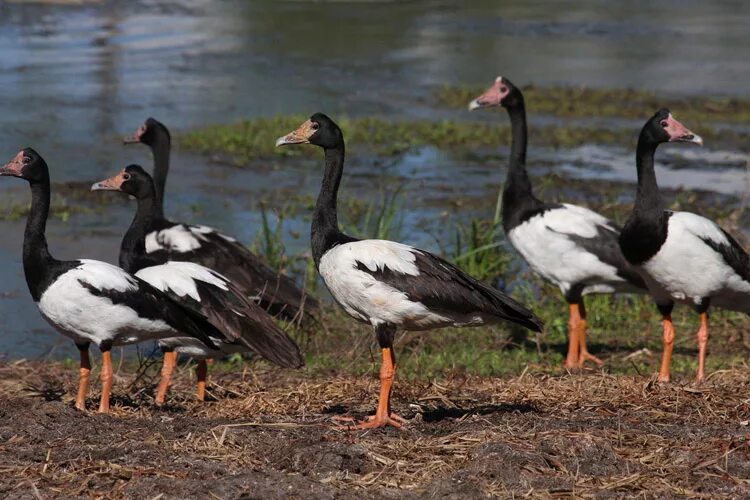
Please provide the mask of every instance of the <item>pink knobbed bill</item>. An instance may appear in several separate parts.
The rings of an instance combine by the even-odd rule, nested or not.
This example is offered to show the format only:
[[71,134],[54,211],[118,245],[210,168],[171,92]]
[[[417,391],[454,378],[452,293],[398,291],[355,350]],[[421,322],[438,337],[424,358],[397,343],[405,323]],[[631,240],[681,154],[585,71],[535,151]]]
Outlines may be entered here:
[[501,105],[502,101],[508,94],[509,90],[502,77],[497,77],[493,85],[490,87],[482,94],[469,103],[469,110],[472,111],[478,108]]
[[0,175],[9,176],[18,176],[22,175],[23,168],[25,164],[26,159],[23,151],[19,151],[12,160],[0,168]]
[[671,113],[661,123],[670,138],[670,142],[692,142],[703,146],[703,141],[701,137],[694,133],[673,117]]
[[147,127],[146,123],[144,123],[132,134],[134,135],[126,137],[122,140],[124,144],[129,144],[136,143],[140,142],[142,138],[146,131]]

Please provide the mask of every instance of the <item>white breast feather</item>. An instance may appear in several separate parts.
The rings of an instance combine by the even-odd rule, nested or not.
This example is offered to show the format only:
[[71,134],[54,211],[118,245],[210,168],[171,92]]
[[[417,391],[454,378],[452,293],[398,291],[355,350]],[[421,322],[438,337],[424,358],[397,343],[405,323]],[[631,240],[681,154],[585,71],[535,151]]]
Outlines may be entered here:
[[719,244],[730,244],[722,230],[713,221],[689,212],[676,212],[669,218],[667,239],[657,254],[641,267],[649,274],[649,287],[658,286],[653,292],[660,296],[669,296],[672,300],[698,303],[702,298],[711,297],[714,304],[729,308],[749,312],[750,308],[750,284],[744,280],[725,262],[723,257],[702,240],[709,239]]
[[161,265],[145,268],[137,272],[137,276],[161,291],[170,290],[180,297],[188,296],[200,303],[201,299],[197,288],[196,281],[200,281],[227,291],[227,280],[217,273],[203,266],[189,262],[171,261]]
[[105,340],[111,340],[116,345],[127,344],[145,339],[172,336],[176,333],[165,321],[139,317],[136,311],[124,304],[114,304],[109,297],[93,295],[80,281],[102,291],[132,292],[138,290],[137,282],[120,268],[98,261],[83,260],[81,265],[63,274],[49,286],[41,296],[38,306],[44,318],[62,333],[78,340],[82,339],[98,344]]
[[574,284],[585,283],[590,287],[584,292],[612,292],[621,287],[627,286],[627,282],[617,274],[616,268],[601,261],[596,255],[589,252],[568,237],[568,235],[585,238],[597,237],[598,232],[597,227],[602,226],[614,230],[609,220],[593,211],[573,205],[564,204],[562,208],[549,210],[522,223],[511,230],[507,236],[514,247],[526,261],[532,269],[546,279],[554,283],[566,293]]

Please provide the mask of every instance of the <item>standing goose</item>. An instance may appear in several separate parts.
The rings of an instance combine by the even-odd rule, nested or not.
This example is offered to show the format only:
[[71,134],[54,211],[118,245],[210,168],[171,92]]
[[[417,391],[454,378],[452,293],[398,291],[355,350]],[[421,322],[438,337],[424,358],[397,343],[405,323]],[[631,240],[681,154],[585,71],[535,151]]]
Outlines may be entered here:
[[513,246],[536,273],[559,287],[569,305],[569,346],[565,364],[566,368],[582,368],[586,359],[602,365],[601,360],[589,353],[586,344],[587,322],[583,296],[594,293],[645,292],[645,283],[623,256],[618,245],[619,228],[611,221],[599,214],[583,207],[562,203],[545,203],[535,197],[525,166],[527,143],[527,131],[525,105],[522,92],[506,78],[497,77],[494,84],[483,94],[469,103],[469,110],[495,106],[505,106],[511,122],[511,150],[507,176],[502,195],[502,224],[508,238]]
[[27,285],[43,317],[60,333],[73,339],[80,352],[80,376],[76,407],[84,411],[90,372],[89,346],[93,341],[103,353],[102,390],[99,412],[108,412],[113,373],[110,352],[112,347],[140,342],[145,340],[190,336],[215,349],[212,337],[220,338],[221,334],[200,315],[182,306],[143,280],[113,265],[93,260],[59,261],[49,254],[45,233],[50,204],[50,179],[47,165],[43,158],[31,148],[25,148],[0,170],[0,175],[18,177],[29,181],[32,195],[32,202],[26,225],[23,247],[23,263]]
[[139,165],[130,165],[113,177],[94,184],[91,190],[107,190],[124,192],[136,198],[137,208],[135,216],[122,241],[119,264],[126,271],[132,273],[168,295],[183,306],[205,317],[223,335],[219,338],[211,338],[218,350],[211,349],[191,337],[161,339],[157,342],[164,353],[162,376],[156,396],[156,404],[163,404],[178,354],[182,353],[198,359],[198,400],[204,400],[207,368],[206,359],[220,357],[234,352],[253,351],[270,361],[285,368],[300,368],[304,363],[299,348],[289,336],[279,328],[267,312],[246,297],[236,285],[216,272],[194,263],[174,261],[161,264],[145,251],[145,238],[152,219],[159,215],[153,181],[149,175]]
[[171,141],[169,132],[163,124],[150,117],[131,137],[124,139],[126,144],[142,142],[150,147],[154,158],[153,176],[156,193],[154,212],[147,230],[145,250],[155,263],[164,263],[171,260],[194,262],[219,272],[251,295],[258,298],[261,305],[274,314],[278,314],[288,319],[300,319],[299,314],[311,317],[317,308],[317,301],[302,290],[290,278],[271,268],[237,240],[211,227],[172,222],[164,217],[163,208],[165,185],[168,172]]
[[473,326],[510,321],[539,332],[543,324],[532,312],[503,293],[481,283],[446,261],[429,253],[401,243],[376,239],[358,240],[340,232],[337,221],[337,194],[343,170],[345,147],[341,129],[323,113],[316,113],[296,130],[278,139],[276,146],[309,143],[323,148],[325,155],[325,169],[321,188],[314,210],[311,228],[312,254],[317,268],[331,294],[350,316],[373,327],[382,352],[382,361],[380,373],[381,388],[376,414],[353,428],[371,428],[389,425],[400,427],[405,420],[391,412],[390,397],[396,366],[393,343],[397,329],[426,330],[450,326]]
[[691,305],[700,315],[700,327],[697,334],[698,346],[698,360],[697,381],[701,382],[705,375],[705,359],[709,333],[708,322],[709,305],[750,314],[750,257],[733,237],[711,220],[689,212],[675,212],[666,210],[658,188],[654,167],[654,154],[659,144],[669,142],[690,142],[702,145],[702,139],[673,118],[668,109],[661,109],[646,122],[639,135],[636,154],[637,188],[634,208],[624,227],[619,240],[623,254],[643,275],[649,290],[663,316],[663,354],[658,380],[669,381],[671,356],[674,344],[675,332],[670,315],[676,301]]

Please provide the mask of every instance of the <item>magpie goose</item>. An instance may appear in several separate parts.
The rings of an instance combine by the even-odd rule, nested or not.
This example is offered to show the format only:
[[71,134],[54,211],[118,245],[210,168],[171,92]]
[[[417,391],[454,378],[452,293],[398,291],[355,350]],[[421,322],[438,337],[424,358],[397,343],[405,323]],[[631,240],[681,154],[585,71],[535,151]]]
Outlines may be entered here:
[[646,122],[640,133],[636,151],[637,187],[634,208],[622,231],[619,242],[624,255],[642,274],[655,301],[663,316],[663,354],[658,380],[669,381],[671,357],[676,333],[670,316],[675,302],[687,303],[700,314],[700,326],[697,333],[698,349],[697,381],[701,382],[705,375],[705,361],[709,332],[709,305],[750,314],[750,264],[748,254],[732,236],[714,222],[697,214],[667,210],[658,188],[654,166],[654,155],[659,144],[669,142],[689,142],[702,145],[702,140],[673,117],[668,109],[660,109]]
[[524,98],[521,91],[506,78],[497,77],[493,85],[484,93],[469,103],[469,110],[502,105],[507,110],[511,124],[511,146],[508,172],[502,195],[502,224],[508,239],[534,272],[558,287],[569,305],[569,343],[565,366],[569,368],[582,368],[586,359],[602,365],[601,360],[589,353],[586,342],[587,324],[584,296],[592,293],[646,292],[644,281],[622,255],[618,243],[620,228],[607,218],[585,207],[564,203],[548,203],[535,198],[525,165],[527,148],[527,128]]
[[115,176],[92,185],[92,190],[104,190],[124,192],[137,199],[136,214],[122,241],[119,262],[121,267],[160,290],[185,307],[203,316],[222,334],[220,338],[211,338],[218,349],[211,349],[190,337],[161,339],[157,342],[164,353],[162,376],[156,396],[156,404],[163,404],[178,352],[198,359],[198,400],[204,400],[205,394],[206,359],[236,352],[251,351],[280,366],[287,368],[300,368],[304,362],[297,345],[284,331],[279,328],[267,312],[249,299],[235,284],[215,271],[191,262],[170,261],[163,264],[146,251],[145,244],[151,221],[159,215],[154,184],[150,175],[137,165],[129,165]]
[[166,219],[163,214],[164,193],[170,160],[171,137],[167,128],[161,122],[149,117],[131,137],[124,139],[125,144],[142,143],[150,147],[154,161],[153,179],[156,191],[154,214],[147,229],[146,251],[155,262],[162,263],[171,260],[194,262],[214,270],[225,276],[252,296],[257,297],[263,307],[288,319],[301,320],[300,314],[311,317],[317,307],[317,301],[296,285],[293,280],[270,267],[236,239],[210,227],[173,222]]
[[212,338],[220,338],[222,334],[201,315],[183,306],[142,279],[110,264],[88,259],[61,261],[52,257],[48,250],[45,232],[50,205],[50,179],[47,164],[37,152],[27,147],[0,169],[0,175],[18,177],[29,181],[32,195],[31,206],[26,225],[23,247],[23,265],[29,290],[43,317],[60,333],[73,339],[80,351],[80,376],[76,407],[84,411],[90,372],[89,345],[94,342],[101,350],[104,358],[101,375],[102,389],[99,412],[108,412],[113,373],[110,352],[112,347],[140,342],[144,340],[188,336],[210,348],[216,348]]
[[405,420],[391,412],[390,397],[396,366],[393,343],[397,329],[412,330],[426,330],[450,326],[474,326],[509,321],[536,331],[541,331],[542,322],[528,309],[503,293],[476,280],[448,262],[428,252],[397,242],[372,239],[359,240],[340,232],[337,220],[337,195],[343,171],[345,146],[342,132],[335,122],[322,113],[317,113],[295,130],[277,140],[276,146],[307,143],[319,146],[324,150],[325,166],[322,184],[313,213],[311,228],[312,255],[318,271],[335,300],[352,317],[373,327],[382,352],[380,376],[381,386],[378,408],[375,415],[351,428],[371,428],[389,425],[401,427]]

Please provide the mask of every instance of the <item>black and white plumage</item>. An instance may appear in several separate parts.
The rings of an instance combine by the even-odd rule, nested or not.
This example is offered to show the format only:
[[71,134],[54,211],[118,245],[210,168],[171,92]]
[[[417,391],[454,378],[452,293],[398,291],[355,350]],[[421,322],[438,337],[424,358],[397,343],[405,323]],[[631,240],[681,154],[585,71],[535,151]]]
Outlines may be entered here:
[[374,326],[387,324],[414,331],[453,326],[478,326],[508,320],[532,329],[538,328],[539,323],[531,314],[518,308],[518,303],[496,290],[476,280],[448,262],[430,253],[393,241],[368,239],[337,244],[323,253],[318,263],[319,273],[334,297],[350,316]]
[[586,317],[583,296],[594,293],[645,292],[645,283],[623,256],[618,243],[620,229],[613,222],[588,208],[564,203],[544,203],[534,196],[526,168],[527,130],[524,98],[521,91],[506,78],[497,77],[493,85],[484,93],[469,104],[469,110],[501,105],[507,109],[511,123],[511,148],[509,166],[502,201],[502,223],[508,239],[534,272],[559,287],[570,306],[569,347],[565,365],[570,368],[581,367],[587,359],[602,363],[589,353],[586,344]]
[[322,147],[325,152],[325,172],[313,215],[311,230],[311,244],[313,257],[320,274],[333,297],[349,315],[374,327],[382,350],[381,395],[375,417],[355,427],[362,428],[389,425],[399,426],[404,421],[390,411],[390,395],[395,369],[395,358],[392,347],[396,329],[425,330],[449,326],[474,326],[509,321],[537,331],[541,330],[541,321],[529,310],[503,293],[479,282],[453,265],[434,255],[404,244],[383,240],[358,240],[341,233],[337,221],[337,194],[343,171],[345,145],[341,129],[326,115],[317,113],[296,130],[278,139],[277,145],[309,143]]
[[312,318],[318,305],[316,300],[295,284],[293,280],[268,266],[265,262],[234,238],[208,226],[179,223],[167,220],[163,214],[164,193],[169,164],[171,138],[166,126],[150,117],[131,137],[126,139],[126,143],[142,143],[150,146],[154,159],[153,179],[156,192],[155,216],[151,221],[145,241],[145,249],[154,262],[161,263],[169,261],[190,261],[212,269],[227,277],[272,313],[288,319],[301,319],[300,314]]
[[[192,262],[170,261],[163,264],[147,251],[150,222],[159,215],[153,180],[139,165],[130,165],[113,177],[94,184],[91,190],[108,190],[124,192],[137,199],[137,209],[134,218],[122,241],[120,256],[120,264],[122,268],[147,282],[170,297],[182,306],[207,319],[221,335],[211,339],[217,348],[212,349],[190,337],[175,337],[159,340],[158,344],[165,353],[164,369],[156,400],[158,404],[163,404],[175,358],[167,353],[179,353],[200,359],[213,358],[236,352],[251,351],[280,366],[288,368],[297,368],[303,366],[304,361],[297,345],[285,332],[278,327],[270,315],[246,296],[244,292],[227,278],[208,268]],[[205,380],[199,380],[199,399],[203,400]],[[205,370],[204,363],[200,362],[198,371]]]
[[114,346],[130,344],[146,340],[173,337],[179,335],[193,337],[215,348],[211,338],[221,334],[200,315],[185,308],[143,280],[115,266],[103,262],[91,260],[60,261],[50,256],[45,236],[45,230],[50,204],[50,180],[46,162],[30,147],[17,154],[13,160],[0,169],[0,175],[23,178],[29,182],[32,194],[32,202],[26,225],[23,248],[23,262],[26,279],[30,292],[42,315],[58,332],[73,339],[81,351],[81,378],[76,405],[79,409],[84,409],[89,370],[88,345],[94,342],[103,352],[104,365],[102,372],[103,391],[99,409],[104,412],[108,411],[112,376],[110,349]]
[[634,208],[620,236],[620,245],[625,256],[642,274],[657,305],[664,315],[664,351],[659,377],[663,381],[669,381],[669,369],[674,341],[674,330],[670,314],[675,302],[688,303],[701,315],[701,326],[698,333],[699,352],[698,381],[703,380],[708,334],[708,307],[715,306],[750,314],[750,257],[733,237],[711,220],[689,212],[674,212],[666,210],[658,188],[654,167],[654,154],[659,144],[666,142],[690,142],[702,144],[702,139],[675,120],[667,109],[662,109],[647,121],[639,136],[636,157],[638,184]]

